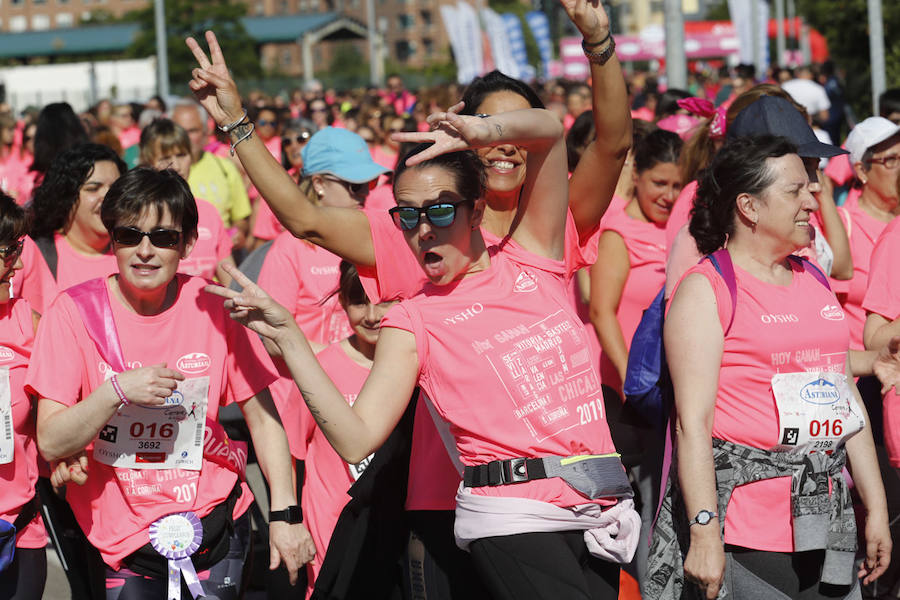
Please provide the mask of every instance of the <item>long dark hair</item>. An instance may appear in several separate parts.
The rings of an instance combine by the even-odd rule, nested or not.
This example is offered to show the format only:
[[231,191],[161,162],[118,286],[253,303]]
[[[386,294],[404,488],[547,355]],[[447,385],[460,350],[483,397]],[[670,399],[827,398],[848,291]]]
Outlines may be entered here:
[[38,117],[34,141],[34,160],[29,170],[44,174],[49,170],[54,159],[62,152],[78,144],[89,141],[83,124],[67,102],[47,104],[41,111]]
[[127,170],[127,166],[112,149],[103,145],[91,143],[85,143],[73,147],[59,154],[50,166],[41,185],[35,190],[31,208],[33,222],[32,237],[50,236],[67,225],[73,210],[78,201],[80,188],[90,177],[97,162],[106,161],[114,162],[121,174]]
[[466,104],[460,114],[471,115],[475,114],[477,109],[491,93],[502,91],[508,91],[520,95],[528,101],[532,108],[545,108],[544,104],[538,96],[534,89],[524,82],[507,76],[496,70],[473,80],[466,89],[461,100]]

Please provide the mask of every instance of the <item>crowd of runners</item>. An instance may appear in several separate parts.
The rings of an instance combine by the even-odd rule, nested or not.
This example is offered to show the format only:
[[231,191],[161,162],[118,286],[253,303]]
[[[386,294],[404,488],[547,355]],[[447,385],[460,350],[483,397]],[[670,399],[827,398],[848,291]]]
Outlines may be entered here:
[[270,597],[455,599],[572,598],[894,598],[900,588],[900,561],[891,561],[900,497],[900,269],[891,266],[900,233],[900,89],[880,97],[880,115],[854,121],[831,70],[776,71],[762,78],[743,65],[718,82],[696,80],[691,90],[660,89],[654,78],[623,75],[603,7],[576,0],[565,4],[590,64],[589,81],[532,85],[493,71],[467,85],[407,90],[400,76],[389,76],[386,88],[342,93],[310,86],[285,99],[237,89],[214,34],[186,41],[198,64],[186,77],[193,97],[132,103],[101,102],[80,116],[62,102],[25,115],[0,114],[0,541],[0,599],[39,600],[45,587],[48,551],[58,553],[75,599],[242,598],[255,560],[272,571],[264,583]]

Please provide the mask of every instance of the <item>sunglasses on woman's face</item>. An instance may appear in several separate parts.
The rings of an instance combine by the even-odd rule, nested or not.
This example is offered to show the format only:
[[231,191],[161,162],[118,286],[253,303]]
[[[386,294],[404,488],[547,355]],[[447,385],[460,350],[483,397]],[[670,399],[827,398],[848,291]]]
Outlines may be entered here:
[[20,240],[13,244],[8,246],[0,246],[0,258],[7,267],[12,264],[18,259],[22,252],[24,243],[24,240]]
[[303,132],[295,136],[291,136],[281,137],[282,145],[286,146],[293,143],[300,144],[305,144],[309,139],[311,135],[307,132]]
[[353,183],[334,177],[324,176],[323,179],[337,183],[345,187],[352,196],[365,196],[371,189],[371,182]]
[[118,226],[113,229],[112,233],[112,237],[115,243],[121,246],[132,247],[140,244],[144,236],[148,237],[153,246],[159,248],[171,248],[177,246],[181,238],[181,231],[163,228],[157,228],[149,232],[146,232],[134,227],[128,226]]
[[457,208],[460,204],[466,204],[472,202],[469,200],[461,200],[455,203],[443,202],[421,207],[405,206],[398,206],[388,209],[396,226],[402,230],[409,231],[418,227],[423,214],[430,224],[436,227],[443,228],[449,227],[455,220]]

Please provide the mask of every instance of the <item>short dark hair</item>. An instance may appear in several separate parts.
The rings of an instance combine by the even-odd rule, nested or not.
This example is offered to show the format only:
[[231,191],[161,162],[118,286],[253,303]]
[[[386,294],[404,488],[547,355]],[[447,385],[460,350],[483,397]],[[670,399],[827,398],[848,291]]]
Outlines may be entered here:
[[717,154],[708,168],[701,172],[689,226],[689,230],[702,254],[709,254],[723,247],[728,237],[734,233],[737,196],[741,194],[759,195],[775,181],[775,175],[766,163],[769,158],[776,158],[797,152],[797,147],[784,137],[766,135],[737,138],[728,141]]
[[693,96],[687,91],[674,88],[669,88],[659,96],[655,112],[655,117],[657,120],[674,115],[682,108],[677,103],[678,100],[687,99]]
[[154,207],[160,216],[167,210],[176,223],[180,223],[183,240],[196,239],[197,235],[198,214],[196,202],[186,182],[174,171],[170,169],[159,171],[145,167],[137,167],[119,178],[110,188],[101,206],[101,220],[110,233],[116,226],[135,223],[149,207]]
[[671,163],[678,164],[683,142],[680,136],[670,131],[660,129],[656,129],[642,138],[634,147],[634,163],[636,172],[641,173],[660,163]]
[[900,112],[900,88],[891,88],[882,93],[879,97],[879,115],[887,119],[892,113]]
[[168,118],[156,118],[141,131],[139,143],[140,160],[144,165],[151,166],[153,161],[158,158],[155,154],[158,150],[163,156],[171,152],[183,151],[190,154],[191,150],[190,138],[185,130]]
[[452,174],[456,182],[457,192],[466,200],[474,201],[482,197],[484,193],[486,174],[484,165],[475,152],[468,150],[453,152],[440,155],[413,166],[406,166],[406,160],[429,147],[432,143],[424,143],[416,146],[400,159],[395,167],[393,182],[394,190],[396,194],[396,185],[403,173],[409,170],[418,170],[433,167],[445,169]]
[[67,225],[74,209],[78,202],[80,189],[91,175],[97,162],[109,161],[115,164],[120,174],[127,172],[127,166],[117,154],[108,146],[92,143],[83,143],[75,146],[59,154],[50,165],[40,186],[36,188],[30,210],[33,220],[32,237],[50,236]]
[[544,104],[538,96],[534,89],[524,82],[507,76],[496,70],[481,77],[474,79],[465,90],[462,99],[465,105],[460,114],[472,115],[476,113],[478,108],[490,94],[503,91],[508,91],[519,95],[528,101],[532,108],[545,108]]
[[26,211],[20,206],[7,194],[0,192],[0,245],[7,246],[17,241],[28,233],[29,221]]

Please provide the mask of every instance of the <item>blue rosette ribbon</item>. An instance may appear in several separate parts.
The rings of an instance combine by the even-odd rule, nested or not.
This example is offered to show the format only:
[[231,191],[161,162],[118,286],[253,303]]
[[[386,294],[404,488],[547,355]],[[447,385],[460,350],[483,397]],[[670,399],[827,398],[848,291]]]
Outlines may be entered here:
[[190,557],[200,546],[203,536],[202,524],[196,514],[188,511],[168,515],[156,520],[149,528],[150,543],[155,550],[167,559],[168,591],[167,600],[181,600],[181,577],[183,577],[194,599],[204,595],[197,574]]

